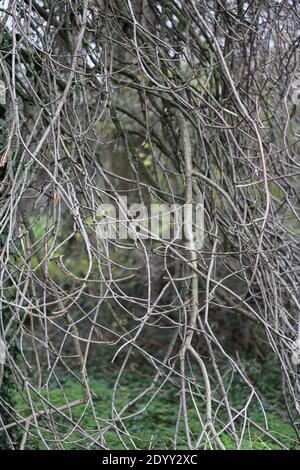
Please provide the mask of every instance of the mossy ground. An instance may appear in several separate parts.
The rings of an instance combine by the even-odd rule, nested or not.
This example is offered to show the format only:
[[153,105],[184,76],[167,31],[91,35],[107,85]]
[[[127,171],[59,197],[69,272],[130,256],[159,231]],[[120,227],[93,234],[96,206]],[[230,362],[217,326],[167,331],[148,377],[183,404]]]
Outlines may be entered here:
[[[122,435],[123,445],[116,430],[111,426],[105,434],[105,445],[110,449],[123,449],[125,444],[128,448],[149,449],[172,449],[178,411],[179,395],[179,389],[169,384],[162,387],[156,395],[157,388],[153,390],[126,411],[127,415],[142,409],[149,399],[154,396],[153,400],[141,414],[124,420],[124,426]],[[295,432],[293,428],[289,423],[280,400],[280,393],[274,392],[275,379],[272,375],[272,367],[268,374],[251,361],[245,364],[245,368],[253,374],[259,375],[264,379],[259,388],[263,393],[263,402],[267,415],[270,434],[281,442],[289,449],[299,448]],[[91,441],[77,431],[75,426],[63,418],[58,417],[56,412],[55,417],[57,433],[56,437],[44,429],[49,427],[44,418],[38,418],[42,430],[42,434],[50,448],[78,449],[86,447]],[[91,389],[97,397],[94,401],[95,411],[99,425],[102,429],[107,427],[108,420],[112,417],[111,404],[114,374],[110,374],[106,377],[99,376],[95,370],[94,377],[90,382]],[[139,370],[125,374],[118,389],[115,403],[118,411],[148,385],[153,378],[146,366]],[[82,396],[82,386],[78,383],[61,379],[62,389],[54,384],[48,386],[48,391],[42,389],[41,393],[55,406],[60,406],[78,399]],[[240,448],[246,450],[280,450],[280,445],[251,425],[246,424],[245,430]],[[80,405],[65,412],[74,423],[78,423],[88,434],[98,440],[99,436],[91,406]],[[200,419],[205,421],[205,405],[200,396],[196,399],[201,414],[199,418],[188,402],[190,429],[196,443],[201,427]],[[230,394],[231,402],[236,408],[241,409],[241,405],[247,398],[248,391],[241,381],[237,380],[232,387]],[[247,416],[264,428],[264,419],[258,402],[254,401],[248,410]],[[23,397],[25,392],[17,392],[14,398],[16,407],[23,416],[31,415],[30,410]],[[47,448],[38,434],[31,426],[32,432],[27,442],[27,447],[37,449]],[[229,429],[220,435],[226,449],[236,449],[236,444]],[[176,448],[183,449],[187,448],[184,438],[184,427],[181,419]],[[216,425],[217,429],[221,429],[224,414],[221,410],[218,415],[219,421]],[[237,419],[236,425],[240,435],[243,424],[243,419]],[[38,409],[44,409],[41,401],[38,397],[33,401]],[[202,449],[208,449],[212,448],[210,443],[203,440]],[[90,448],[98,448],[96,444]]]

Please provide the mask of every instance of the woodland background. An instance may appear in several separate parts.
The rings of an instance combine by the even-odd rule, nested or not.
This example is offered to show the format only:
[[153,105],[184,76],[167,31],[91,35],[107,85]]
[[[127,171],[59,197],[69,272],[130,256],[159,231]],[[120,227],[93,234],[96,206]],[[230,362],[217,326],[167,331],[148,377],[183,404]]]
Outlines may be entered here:
[[[300,88],[298,61],[300,8],[297,1],[93,0],[16,0],[0,2],[0,77],[1,81],[0,132],[0,443],[1,449],[299,449],[299,373],[300,353],[299,320],[299,116],[298,95]],[[118,196],[127,196],[129,203],[203,204],[202,242],[196,247],[192,239],[176,240],[151,239],[103,240],[96,236],[100,203],[118,204]],[[124,214],[130,224],[133,215]]]

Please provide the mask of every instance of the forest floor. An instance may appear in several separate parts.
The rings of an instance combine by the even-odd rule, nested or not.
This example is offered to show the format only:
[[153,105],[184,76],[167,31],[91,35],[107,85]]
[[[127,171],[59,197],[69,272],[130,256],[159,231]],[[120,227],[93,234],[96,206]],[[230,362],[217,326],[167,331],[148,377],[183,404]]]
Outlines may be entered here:
[[[170,449],[174,448],[174,437],[178,415],[179,387],[168,382],[157,391],[162,382],[126,411],[125,416],[143,409],[148,402],[149,404],[143,412],[123,421],[124,425],[118,425],[120,432],[115,429],[113,424],[107,427],[108,420],[112,417],[112,393],[118,367],[112,366],[91,369],[90,387],[96,396],[94,401],[95,411],[100,428],[107,428],[105,435],[105,446],[110,449]],[[246,361],[244,366],[260,394],[267,416],[269,437],[248,422],[242,435],[241,449],[250,450],[299,449],[296,434],[288,419],[281,397],[275,365],[268,361],[264,364],[258,364],[253,361]],[[124,375],[117,390],[115,404],[118,411],[131,400],[151,384],[153,372],[146,364],[138,366],[135,363],[133,368]],[[75,429],[70,433],[72,426],[64,418],[60,419],[54,412],[57,429],[57,438],[53,442],[53,434],[45,430],[41,433],[48,443],[49,448],[80,449],[92,443]],[[42,388],[41,394],[58,407],[79,399],[82,395],[82,385],[60,377],[60,386],[53,382],[48,390]],[[84,404],[65,411],[70,418],[97,440],[99,436],[92,408]],[[187,404],[191,434],[196,442],[201,431],[201,420],[205,422],[205,404],[200,395],[197,399],[200,416],[195,411],[191,402]],[[230,401],[236,409],[241,409],[241,403],[246,403],[249,391],[242,382],[234,380],[230,390]],[[246,415],[265,430],[265,420],[258,401],[252,403]],[[24,392],[19,391],[14,396],[15,406],[23,416],[30,416],[30,410],[24,399]],[[32,431],[28,438],[26,448],[37,449],[46,449],[45,445],[32,425]],[[227,449],[236,449],[237,445],[229,428],[221,434],[221,439]],[[187,449],[182,418],[178,431],[176,449]],[[224,413],[221,406],[216,423],[217,429],[221,430]],[[243,414],[235,423],[240,437],[244,421]],[[36,409],[44,409],[38,396],[34,401]],[[211,449],[211,443],[204,438],[202,449]],[[38,417],[42,429],[46,428],[45,418]],[[95,445],[90,448],[99,448]],[[277,441],[282,442],[281,447]]]

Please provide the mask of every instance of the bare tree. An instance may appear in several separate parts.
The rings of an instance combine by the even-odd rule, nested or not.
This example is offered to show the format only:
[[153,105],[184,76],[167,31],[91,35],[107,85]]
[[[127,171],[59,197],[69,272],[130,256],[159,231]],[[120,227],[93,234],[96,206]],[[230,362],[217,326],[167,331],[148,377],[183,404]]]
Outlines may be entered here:
[[[189,448],[226,448],[226,435],[237,449],[242,447],[247,426],[254,426],[284,449],[285,444],[269,433],[264,404],[238,358],[223,341],[222,328],[227,324],[243,333],[252,322],[265,336],[282,372],[282,388],[291,421],[295,427],[299,416],[299,363],[300,345],[299,312],[299,144],[298,81],[299,5],[293,1],[177,1],[83,0],[54,2],[46,0],[11,0],[1,7],[1,79],[6,91],[1,103],[0,210],[1,341],[0,362],[29,407],[24,413],[0,395],[1,430],[10,447],[26,448],[28,441],[39,440],[45,448],[66,448],[72,443],[85,448],[107,448],[107,433],[116,431],[121,447],[141,447],[139,439],[127,430],[127,422],[144,413],[164,387],[171,387],[178,400],[178,415],[172,445],[176,449],[180,443],[179,428],[184,425],[184,444]],[[200,225],[183,224],[183,236],[158,234],[154,238],[141,224],[142,215],[128,209],[128,203],[149,209],[160,204],[199,210]],[[104,351],[119,370],[112,390],[110,418],[97,415],[97,397],[90,382],[90,360],[102,361]],[[118,406],[119,386],[135,360],[147,363],[153,375],[135,397]],[[63,388],[63,377],[82,385],[82,395],[59,405],[51,398],[51,386]],[[238,408],[230,400],[230,388],[237,376],[249,391]],[[109,220],[118,236],[99,237],[99,224]],[[255,423],[247,412],[255,401],[266,423]],[[190,415],[196,415],[200,423],[196,434],[191,430]],[[94,429],[87,428],[83,417],[88,411],[93,417]],[[84,406],[82,418],[74,420],[73,407]],[[115,206],[116,214],[109,215],[98,208]],[[11,438],[11,429],[20,429],[19,443]],[[16,343],[20,352],[11,352]]]

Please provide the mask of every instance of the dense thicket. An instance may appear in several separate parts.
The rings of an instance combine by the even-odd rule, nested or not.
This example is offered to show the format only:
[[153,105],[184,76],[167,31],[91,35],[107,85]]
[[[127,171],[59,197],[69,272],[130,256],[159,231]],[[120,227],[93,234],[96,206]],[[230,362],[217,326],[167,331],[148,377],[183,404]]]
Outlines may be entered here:
[[[1,79],[5,88],[0,107],[0,286],[1,340],[5,346],[5,390],[10,387],[10,397],[0,389],[1,433],[8,447],[109,448],[112,433],[117,447],[143,447],[136,426],[165,392],[173,404],[171,448],[241,448],[252,425],[279,447],[290,447],[280,436],[268,433],[268,405],[246,365],[267,361],[276,377],[276,393],[282,392],[288,418],[296,430],[299,413],[299,172],[298,50],[300,9],[297,1],[243,1],[65,0],[11,0],[0,7]],[[144,237],[135,220],[144,215],[124,208],[124,196],[129,204],[143,204],[149,211],[154,204],[194,206],[200,210],[200,226],[195,227],[195,239],[187,229],[182,237]],[[105,215],[98,210],[102,204],[112,204],[120,220],[115,227],[129,226],[130,238],[100,238],[97,228]],[[108,380],[110,390],[102,412],[101,396],[94,381]],[[128,393],[124,387],[128,376],[132,382]],[[242,390],[237,399],[236,386]]]

